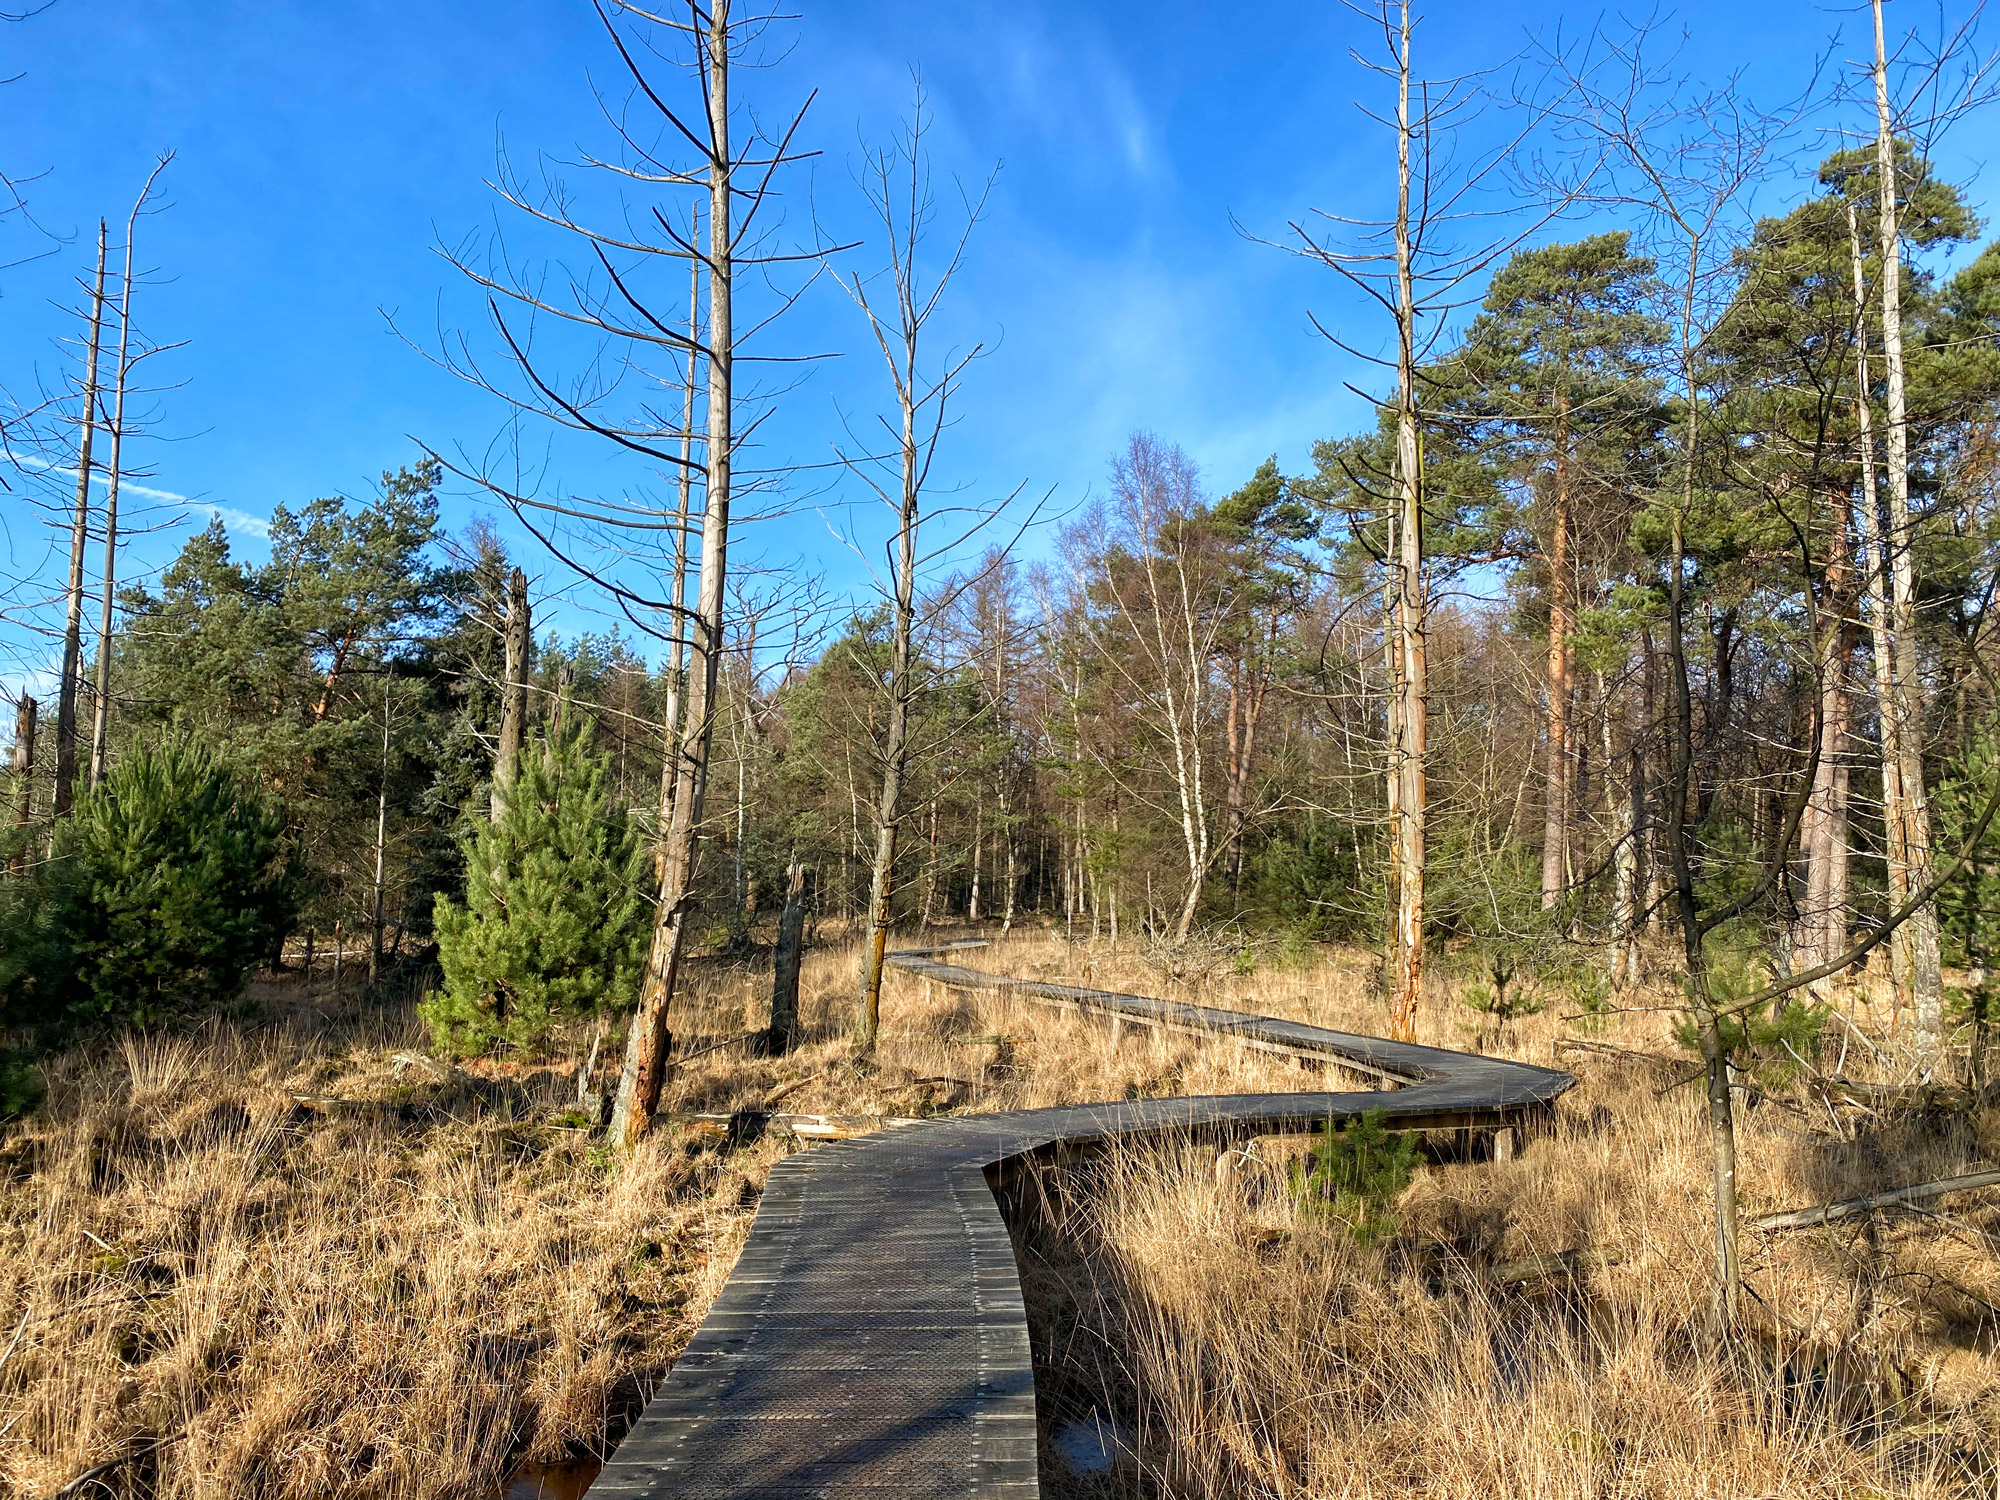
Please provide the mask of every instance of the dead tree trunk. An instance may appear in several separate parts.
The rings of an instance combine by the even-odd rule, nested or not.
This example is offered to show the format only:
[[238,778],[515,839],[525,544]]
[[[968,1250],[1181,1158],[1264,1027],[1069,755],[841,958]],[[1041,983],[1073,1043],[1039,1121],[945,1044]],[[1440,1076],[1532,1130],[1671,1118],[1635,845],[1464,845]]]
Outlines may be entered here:
[[[1233,890],[1240,891],[1245,841],[1250,810],[1250,788],[1254,769],[1257,737],[1273,673],[1268,654],[1261,663],[1250,659],[1247,649],[1234,665],[1225,716],[1227,759],[1224,832],[1225,872]],[[1274,607],[1270,640],[1275,642],[1277,633]]]
[[[31,826],[33,815],[33,784],[38,706],[34,698],[24,694],[18,700],[13,756],[13,768],[17,793],[17,827],[24,830]],[[21,844],[12,858],[12,870],[17,875],[25,872],[29,857],[25,832]]]
[[1640,860],[1638,851],[1639,819],[1642,797],[1636,739],[1628,722],[1624,760],[1627,767],[1627,783],[1621,790],[1611,769],[1620,760],[1614,749],[1612,700],[1602,672],[1598,676],[1600,698],[1603,704],[1602,743],[1605,772],[1603,779],[1605,803],[1613,839],[1612,863],[1614,868],[1612,981],[1621,988],[1641,982],[1643,963],[1638,941]]
[[1550,620],[1546,678],[1547,766],[1541,893],[1542,908],[1553,909],[1567,889],[1571,775],[1570,730],[1573,650],[1571,631],[1572,587],[1570,549],[1571,526],[1566,446],[1567,411],[1566,402],[1557,419],[1549,565]]
[[170,152],[155,166],[128,217],[119,303],[120,335],[116,359],[113,407],[110,429],[111,455],[108,468],[100,629],[95,678],[89,785],[93,790],[100,784],[106,768],[110,690],[110,663],[118,537],[118,523],[126,399],[133,364],[131,307],[134,283],[134,248],[136,222],[152,194],[155,181],[173,157]]
[[1401,730],[1398,788],[1401,826],[1397,843],[1398,876],[1396,985],[1391,1007],[1391,1035],[1414,1042],[1424,963],[1427,709],[1426,611],[1422,499],[1422,456],[1415,368],[1416,304],[1413,285],[1410,210],[1410,13],[1407,3],[1402,7],[1398,112],[1398,207],[1395,234],[1398,341],[1397,456],[1400,548],[1397,557],[1397,624]]
[[933,925],[938,888],[939,830],[939,807],[934,799],[928,816],[928,855],[920,924],[927,932]]
[[[1923,759],[1925,737],[1921,681],[1916,651],[1914,586],[1900,274],[1900,243],[1894,130],[1887,81],[1881,0],[1873,0],[1880,246],[1882,262],[1882,312],[1887,418],[1886,447],[1889,517],[1884,549],[1889,565],[1891,619],[1893,623],[1893,712],[1902,787],[1902,835],[1910,890],[1921,891],[1930,884],[1933,862]],[[1941,958],[1936,903],[1927,901],[1905,924],[1917,1057],[1926,1078],[1937,1063],[1943,1036]]]
[[1017,829],[1015,824],[1012,776],[1011,716],[1008,711],[1008,654],[1010,643],[1011,605],[1003,572],[1001,576],[994,658],[994,702],[997,722],[1002,738],[1002,751],[996,788],[1004,853],[1005,885],[1002,906],[1002,932],[1011,931],[1016,911],[1018,878],[1017,859]]
[[770,1056],[784,1056],[796,1043],[799,1029],[798,1000],[805,912],[805,868],[795,853],[788,863],[785,896],[778,929],[767,1051]]
[[919,362],[924,331],[961,263],[980,204],[968,201],[962,233],[935,276],[925,277],[919,254],[929,218],[925,104],[919,88],[911,118],[898,142],[869,156],[866,193],[884,233],[888,264],[883,272],[896,303],[893,316],[875,307],[865,275],[846,276],[841,282],[874,335],[895,389],[897,446],[892,460],[842,456],[849,470],[875,490],[896,517],[896,532],[889,592],[891,635],[886,719],[879,745],[882,771],[855,1044],[865,1054],[876,1045],[887,938],[892,919],[895,855],[903,817],[903,784],[909,767],[911,718],[919,689],[915,636],[917,539],[924,485],[947,423],[946,412],[961,374],[979,348],[932,371]]
[[[667,831],[672,821],[673,800],[678,783],[678,758],[687,667],[686,579],[688,560],[688,532],[692,500],[693,450],[698,363],[694,347],[686,352],[682,426],[669,621],[670,639],[663,721],[664,755],[655,839],[655,879],[664,876]],[[690,257],[688,327],[691,346],[699,342],[701,265],[699,257]],[[699,240],[700,212],[697,207],[692,217],[691,243]]]
[[975,820],[970,862],[970,877],[968,899],[967,918],[970,923],[978,923],[980,916],[981,882],[984,849],[983,788],[975,799]]
[[729,80],[732,44],[729,0],[715,0],[703,44],[708,132],[706,145],[709,222],[705,259],[709,275],[709,325],[703,345],[708,361],[705,494],[697,601],[690,624],[693,667],[675,769],[677,783],[665,845],[652,939],[638,1006],[629,1034],[611,1130],[612,1139],[629,1146],[647,1131],[665,1083],[671,1038],[666,1021],[685,948],[688,911],[705,794],[722,644],[733,448],[733,222],[732,175],[736,160],[730,146]]
[[90,311],[78,470],[77,496],[72,529],[66,622],[56,730],[54,812],[58,818],[68,814],[73,804],[77,756],[78,703],[82,677],[81,657],[85,551],[90,507],[89,489],[93,470],[93,447],[98,401],[98,383],[106,272],[107,234],[105,222],[100,220],[95,282]]
[[[905,395],[902,404],[903,484],[898,522],[888,714],[882,743],[883,779],[877,807],[877,836],[871,880],[869,919],[855,1042],[863,1052],[874,1049],[879,1029],[880,995],[888,932],[892,919],[894,861],[902,811],[901,798],[908,751],[908,726],[912,696],[915,549],[920,478],[914,388],[915,335],[912,329],[907,343],[909,380],[897,380]],[[974,904],[977,900],[977,868],[975,855]]]
[[[1866,284],[1857,214],[1851,201],[1848,207],[1857,368],[1856,410],[1861,481],[1858,504],[1859,538],[1866,555],[1864,569],[1876,693],[1884,815],[1886,883],[1890,910],[1901,910],[1912,890],[1907,853],[1905,811],[1894,668],[1896,631],[1888,606],[1888,563],[1879,508],[1879,484],[1875,458],[1866,321]],[[1910,997],[1910,924],[1905,923],[1892,934],[1890,952],[1896,1014]]]
[[1393,1006],[1399,990],[1402,967],[1398,934],[1401,905],[1401,880],[1403,716],[1402,665],[1397,645],[1399,617],[1397,578],[1396,517],[1392,511],[1388,519],[1384,563],[1381,631],[1386,709],[1385,803],[1387,830],[1386,890],[1381,977],[1383,992]]
[[516,566],[509,574],[507,585],[502,713],[495,755],[489,813],[496,824],[504,812],[507,791],[514,779],[524,740],[528,708],[528,675],[532,645],[530,605],[524,571]]
[[120,305],[120,337],[116,360],[112,418],[110,429],[111,447],[104,526],[104,560],[99,637],[95,677],[89,777],[89,785],[94,791],[101,783],[106,766],[110,692],[110,664],[118,537],[118,520],[126,398],[130,366],[130,309],[133,281],[131,225],[128,226]]
[[386,798],[389,775],[391,735],[390,712],[393,671],[392,666],[384,684],[383,731],[378,784],[378,817],[375,846],[371,923],[371,940],[368,973],[370,985],[378,980],[383,950],[386,855]]
[[1848,498],[1844,493],[1834,495],[1825,582],[1819,608],[1822,641],[1817,656],[1820,733],[1818,768],[1801,823],[1800,843],[1806,864],[1806,889],[1795,941],[1796,962],[1803,968],[1818,967],[1845,949],[1848,872],[1848,791],[1850,771],[1844,755],[1850,723],[1848,666],[1858,630],[1853,611],[1852,569],[1848,541]]

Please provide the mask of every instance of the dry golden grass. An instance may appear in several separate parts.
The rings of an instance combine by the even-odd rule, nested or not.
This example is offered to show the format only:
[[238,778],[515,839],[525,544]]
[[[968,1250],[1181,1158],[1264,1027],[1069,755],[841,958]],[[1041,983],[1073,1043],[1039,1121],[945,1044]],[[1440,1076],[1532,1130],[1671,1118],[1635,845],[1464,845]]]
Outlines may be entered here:
[[[52,1063],[44,1108],[0,1132],[0,1493],[40,1497],[113,1458],[109,1489],[132,1496],[494,1496],[517,1462],[602,1449],[685,1342],[729,1270],[781,1138],[737,1146],[670,1128],[619,1160],[570,1120],[576,1055],[483,1064],[473,1082],[396,1061],[424,1040],[411,1015],[274,986],[264,1022],[129,1042]],[[1036,1332],[1052,1412],[1099,1403],[1128,1423],[1136,1454],[1102,1487],[1182,1494],[1955,1494],[1993,1451],[1995,1271],[1991,1216],[1789,1236],[1757,1243],[1748,1259],[1768,1335],[1750,1361],[1725,1360],[1704,1331],[1706,1236],[1693,1092],[1656,1099],[1650,1071],[1589,1070],[1559,1133],[1509,1165],[1426,1169],[1401,1205],[1404,1243],[1365,1253],[1276,1190],[1280,1165],[1220,1193],[1207,1161],[1118,1154],[1060,1234],[1032,1246],[1028,1280],[1049,1313]],[[879,1057],[860,1066],[848,1054],[854,953],[832,945],[809,956],[802,997],[807,1043],[784,1060],[723,1046],[680,1071],[667,1107],[907,1115],[1149,1095],[1324,1087],[1319,1071],[1222,1043],[1133,1030],[1114,1051],[1100,1022],[890,977]],[[1359,964],[1343,961],[1171,982],[1129,953],[1024,932],[966,959],[985,968],[1186,997],[1366,1031],[1379,1025]],[[1944,1172],[1999,1144],[1904,1123],[1835,1143],[1769,1106],[1745,1115],[1745,1191],[1753,1212]],[[677,1053],[690,1054],[762,1023],[768,974],[705,964],[676,1017]],[[1557,1295],[1465,1292],[1481,1265],[1584,1243],[1618,1246],[1628,1259]],[[1425,1040],[1550,1060],[1565,1026],[1553,1011],[1495,1033],[1440,998],[1424,1014]],[[1601,1040],[1663,1049],[1658,1017],[1620,1019]],[[297,1107],[295,1093],[394,1104],[395,1110],[331,1114]],[[1810,1370],[1842,1395],[1826,1412],[1784,1393]],[[1851,1429],[1853,1387],[1906,1383],[1868,1400],[1880,1423]]]
[[[1259,1142],[1259,1163],[1219,1186],[1212,1151],[1116,1151],[1053,1193],[1060,1210],[1022,1246],[1031,1306],[1040,1306],[1039,1377],[1054,1424],[1099,1416],[1121,1435],[1110,1474],[1070,1475],[1045,1451],[1052,1493],[1227,1497],[1990,1496],[2000,1491],[2000,1217],[1991,1192],[1954,1199],[1937,1215],[1744,1237],[1748,1328],[1734,1344],[1716,1338],[1710,1316],[1711,1237],[1703,1099],[1646,1064],[1583,1066],[1553,1134],[1510,1163],[1424,1167],[1398,1205],[1395,1242],[1364,1249],[1340,1221],[1295,1202],[1285,1168],[1301,1142]],[[1741,1179],[1749,1214],[1948,1175],[2000,1154],[2000,1118],[1863,1120],[1851,1141],[1823,1120],[1768,1103],[1743,1111]],[[1368,1023],[1360,990],[1310,974],[1222,981],[1215,1000],[1357,1029]],[[1425,1011],[1422,1040],[1553,1061],[1561,1007],[1495,1031],[1439,995]],[[1612,1265],[1509,1289],[1481,1276],[1492,1267],[1583,1246],[1613,1251]],[[1669,1050],[1664,1016],[1638,1013],[1597,1034],[1619,1047]]]
[[[128,1458],[104,1478],[114,1493],[168,1497],[493,1496],[518,1460],[600,1449],[684,1345],[734,1261],[780,1139],[738,1147],[666,1128],[621,1160],[574,1124],[573,1058],[484,1065],[482,1089],[396,1060],[425,1041],[408,1010],[355,1014],[353,998],[265,985],[266,1023],[138,1039],[53,1061],[43,1108],[0,1131],[0,1494],[46,1497],[93,1465]],[[715,1051],[682,1071],[666,1103],[673,1110],[729,1110],[758,1104],[794,1082],[785,1109],[883,1114],[1002,1108],[1153,1092],[1296,1086],[1297,1072],[1185,1039],[1131,1045],[1113,1059],[1090,1023],[962,997],[893,976],[879,1059],[856,1066],[846,1044],[854,953],[836,945],[810,955],[801,992],[808,1042],[786,1059],[750,1059],[741,1045]],[[768,1003],[768,975],[702,964],[674,1024],[688,1053],[761,1023]],[[294,1094],[391,1103],[395,1110],[333,1114],[297,1107]],[[968,1034],[1021,1039],[966,1045]],[[1023,963],[1047,961],[1038,938]]]

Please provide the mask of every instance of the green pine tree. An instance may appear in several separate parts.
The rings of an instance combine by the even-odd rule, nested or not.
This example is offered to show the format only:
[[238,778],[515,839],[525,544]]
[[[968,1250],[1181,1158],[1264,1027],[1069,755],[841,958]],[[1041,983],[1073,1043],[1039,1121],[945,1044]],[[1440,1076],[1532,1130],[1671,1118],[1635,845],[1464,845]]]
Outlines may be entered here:
[[11,903],[5,948],[11,961],[0,964],[6,1016],[45,1026],[95,1017],[144,1025],[212,1010],[237,996],[247,973],[291,927],[301,876],[278,813],[238,774],[189,737],[134,747],[112,767],[101,787],[83,796],[57,831],[54,856],[37,875],[37,889]]
[[440,898],[435,916],[444,983],[420,1008],[440,1049],[468,1055],[498,1046],[535,1047],[561,1022],[629,1008],[635,998],[650,930],[644,842],[608,789],[609,760],[591,750],[584,730],[524,752],[500,821],[477,831],[468,844],[465,903]]

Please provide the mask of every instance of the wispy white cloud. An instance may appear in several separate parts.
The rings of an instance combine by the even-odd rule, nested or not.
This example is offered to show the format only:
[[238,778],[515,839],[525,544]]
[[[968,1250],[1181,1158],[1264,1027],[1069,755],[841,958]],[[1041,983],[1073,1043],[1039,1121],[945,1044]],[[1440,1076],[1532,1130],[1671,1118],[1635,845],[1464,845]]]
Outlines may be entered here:
[[[193,500],[185,494],[149,486],[121,478],[120,493],[134,494],[171,503],[185,504],[220,521],[231,531],[262,538],[269,536],[269,522],[265,519],[236,508]],[[57,475],[74,480],[78,472],[75,467],[61,465],[29,455],[15,455],[12,460],[18,467]],[[108,485],[108,475],[92,472],[92,485],[102,489]]]
[[195,502],[192,508],[204,512],[221,521],[228,530],[261,538],[268,538],[270,529],[268,520],[235,508],[205,503]]
[[[15,455],[12,461],[19,467],[75,479],[78,471],[72,466],[64,466],[29,455]],[[190,498],[186,495],[143,485],[121,477],[120,487],[121,493],[134,493],[171,502],[186,502]],[[108,485],[108,475],[93,470],[92,484],[102,489]]]

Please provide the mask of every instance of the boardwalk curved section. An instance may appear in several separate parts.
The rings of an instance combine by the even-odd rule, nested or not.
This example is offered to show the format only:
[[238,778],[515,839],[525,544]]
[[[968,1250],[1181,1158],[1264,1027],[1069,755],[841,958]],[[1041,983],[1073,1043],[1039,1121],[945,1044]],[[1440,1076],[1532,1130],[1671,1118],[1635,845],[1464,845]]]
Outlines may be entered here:
[[1020,1158],[1086,1149],[1104,1141],[1190,1134],[1222,1144],[1380,1110],[1398,1127],[1479,1131],[1518,1127],[1545,1113],[1574,1080],[1552,1070],[1184,1003],[992,975],[946,962],[944,948],[891,954],[898,969],[952,987],[1012,994],[1139,1024],[1210,1034],[1337,1065],[1385,1081],[1393,1089],[1172,1098],[944,1118],[816,1147],[775,1165],[740,1260],[695,1337],[589,1492],[594,1497],[658,1497],[662,1500],[956,1500],[1036,1500],[1036,1404],[1028,1330],[1009,1236],[988,1174]]

